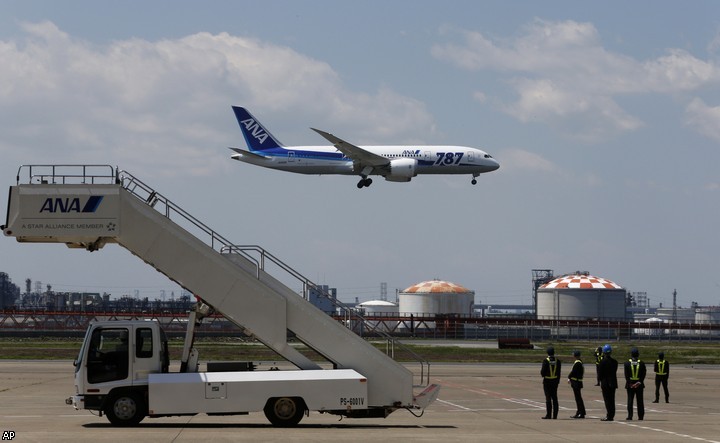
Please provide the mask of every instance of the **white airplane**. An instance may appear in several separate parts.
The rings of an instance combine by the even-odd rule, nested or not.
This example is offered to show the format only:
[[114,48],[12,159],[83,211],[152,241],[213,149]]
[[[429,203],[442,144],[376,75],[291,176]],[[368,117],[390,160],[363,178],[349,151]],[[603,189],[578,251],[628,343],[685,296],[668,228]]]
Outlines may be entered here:
[[493,171],[499,168],[499,163],[484,151],[476,148],[456,146],[424,146],[416,145],[394,146],[356,146],[320,129],[311,128],[330,142],[334,146],[284,146],[253,116],[245,108],[232,106],[249,150],[230,147],[235,153],[230,157],[236,160],[268,168],[297,173],[310,174],[326,174],[359,175],[358,188],[368,187],[373,182],[369,175],[379,175],[392,182],[408,182],[418,174],[472,174],[471,184],[476,185],[479,174]]

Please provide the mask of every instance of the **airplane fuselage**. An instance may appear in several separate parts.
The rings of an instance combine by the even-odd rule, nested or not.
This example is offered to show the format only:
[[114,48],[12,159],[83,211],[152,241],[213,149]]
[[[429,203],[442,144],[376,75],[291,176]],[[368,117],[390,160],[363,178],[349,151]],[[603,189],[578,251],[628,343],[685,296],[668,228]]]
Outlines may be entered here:
[[[360,146],[364,149],[386,158],[390,161],[401,159],[416,160],[416,174],[468,174],[489,172],[497,169],[497,163],[483,151],[475,148],[456,146]],[[263,157],[247,156],[240,153],[232,155],[234,159],[260,166],[291,172],[316,175],[329,174],[358,175],[361,171],[359,165],[332,146],[299,146],[295,147],[280,147],[263,151]],[[381,175],[380,171],[374,171],[369,175]]]
[[499,168],[499,163],[481,149],[457,146],[420,146],[416,145],[386,146],[356,146],[330,133],[314,128],[310,128],[333,144],[329,146],[286,146],[282,144],[244,108],[233,107],[238,122],[249,149],[229,148],[235,152],[231,158],[255,165],[290,172],[308,174],[328,174],[359,175],[362,179],[357,183],[358,188],[367,187],[373,182],[369,175],[379,175],[391,182],[408,182],[419,174],[471,174],[473,178],[471,183],[476,184],[475,178],[482,173],[490,172]]

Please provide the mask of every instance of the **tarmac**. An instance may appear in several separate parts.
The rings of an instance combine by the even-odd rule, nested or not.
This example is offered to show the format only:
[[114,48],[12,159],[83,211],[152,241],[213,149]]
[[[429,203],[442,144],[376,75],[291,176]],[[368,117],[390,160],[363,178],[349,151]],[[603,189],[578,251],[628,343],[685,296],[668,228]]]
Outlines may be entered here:
[[148,442],[248,441],[339,442],[395,441],[422,442],[505,442],[530,441],[534,443],[555,441],[586,442],[638,441],[671,442],[685,441],[720,442],[720,366],[672,366],[670,382],[670,403],[654,403],[654,381],[650,375],[645,392],[645,421],[626,421],[626,395],[624,389],[618,390],[615,422],[600,422],[605,412],[599,387],[594,386],[594,365],[586,365],[588,375],[583,392],[588,416],[582,420],[568,418],[576,412],[571,388],[564,381],[559,388],[560,412],[558,420],[541,420],[545,410],[539,364],[432,364],[431,381],[443,385],[439,397],[418,419],[402,409],[383,419],[341,419],[335,416],[312,412],[294,429],[273,428],[261,412],[242,416],[208,416],[204,414],[190,417],[146,418],[139,426],[131,428],[115,428],[103,417],[98,417],[87,411],[76,411],[63,401],[73,393],[73,367],[70,361],[0,361],[0,435],[6,440],[25,442],[71,441],[78,442],[119,441]]

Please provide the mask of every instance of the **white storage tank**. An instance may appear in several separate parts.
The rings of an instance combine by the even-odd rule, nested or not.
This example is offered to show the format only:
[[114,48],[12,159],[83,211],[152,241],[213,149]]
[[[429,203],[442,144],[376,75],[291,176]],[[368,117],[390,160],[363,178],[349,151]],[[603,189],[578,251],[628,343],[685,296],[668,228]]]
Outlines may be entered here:
[[457,314],[468,315],[472,314],[475,292],[455,283],[435,279],[430,281],[424,281],[409,287],[399,293],[399,310],[402,315],[417,315],[421,316],[443,314]]
[[720,324],[720,307],[708,307],[706,308],[697,308],[695,316],[695,323],[700,324]]
[[363,315],[370,316],[376,315],[379,316],[388,316],[391,314],[396,314],[400,311],[398,305],[392,302],[383,300],[372,300],[360,303],[356,307]]
[[593,276],[586,272],[575,272],[577,273],[562,276],[540,286],[537,291],[537,319],[553,319],[576,320],[588,319],[609,320],[626,320],[626,290],[612,281],[602,278]]

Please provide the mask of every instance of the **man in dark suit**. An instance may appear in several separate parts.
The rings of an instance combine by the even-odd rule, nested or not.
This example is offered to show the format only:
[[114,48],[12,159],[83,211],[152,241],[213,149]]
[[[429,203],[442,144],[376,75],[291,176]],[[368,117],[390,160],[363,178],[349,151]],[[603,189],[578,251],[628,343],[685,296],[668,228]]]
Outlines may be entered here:
[[618,387],[617,378],[617,374],[618,362],[611,356],[612,350],[611,345],[607,344],[603,346],[603,358],[599,365],[599,369],[600,384],[606,409],[606,417],[602,418],[601,421],[613,421],[615,414],[615,394]]
[[547,347],[547,358],[543,361],[540,374],[543,378],[543,387],[546,399],[546,415],[541,419],[557,419],[559,408],[557,393],[561,374],[561,362],[555,358],[553,347]]
[[644,415],[644,400],[643,396],[644,390],[644,380],[646,376],[646,364],[639,359],[639,352],[637,348],[632,348],[631,353],[631,359],[624,363],[624,374],[626,382],[627,398],[627,405],[628,413],[627,420],[632,420],[633,416],[633,407],[634,399],[637,399],[637,405],[638,419],[643,421]]
[[662,385],[665,397],[665,402],[668,403],[669,399],[668,382],[670,366],[669,362],[665,359],[664,352],[660,352],[657,359],[654,364],[655,380],[655,399],[653,403],[659,403],[660,386]]
[[582,398],[581,391],[583,387],[584,366],[580,357],[581,355],[580,350],[575,350],[573,353],[575,360],[568,376],[568,381],[573,391],[576,403],[576,414],[570,418],[577,419],[581,419],[585,418],[586,412],[584,402]]

